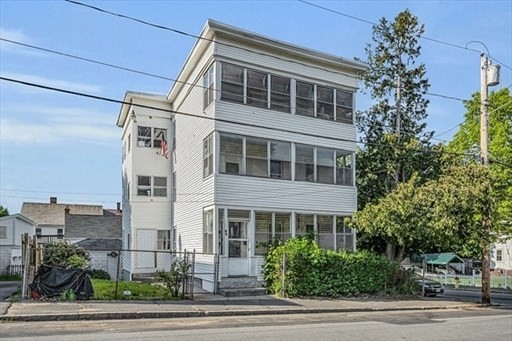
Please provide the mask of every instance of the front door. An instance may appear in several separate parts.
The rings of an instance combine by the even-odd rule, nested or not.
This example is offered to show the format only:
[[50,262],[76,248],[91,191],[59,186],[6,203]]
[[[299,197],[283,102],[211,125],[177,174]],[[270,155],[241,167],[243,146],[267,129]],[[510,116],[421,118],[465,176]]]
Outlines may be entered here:
[[[154,252],[156,244],[156,234],[155,230],[147,229],[137,229],[136,238],[136,248],[137,252],[136,255],[136,260],[137,268],[142,269],[147,268],[151,268],[151,269],[156,267],[155,256]],[[139,251],[141,250],[147,250],[145,251]]]
[[248,251],[248,225],[249,221],[245,220],[231,220],[230,218],[228,225],[228,233],[227,237],[228,251],[228,276],[241,276],[249,274]]

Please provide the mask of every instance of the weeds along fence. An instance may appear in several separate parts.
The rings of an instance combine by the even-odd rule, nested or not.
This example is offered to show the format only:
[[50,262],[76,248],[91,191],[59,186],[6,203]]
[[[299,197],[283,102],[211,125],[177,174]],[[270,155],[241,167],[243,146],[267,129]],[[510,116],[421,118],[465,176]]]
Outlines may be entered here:
[[[205,254],[186,250],[181,252],[160,250],[128,250],[96,249],[94,250],[87,250],[90,258],[85,267],[93,280],[93,285],[109,286],[113,291],[111,296],[115,299],[125,300],[134,299],[176,299],[172,295],[164,294],[168,288],[164,278],[171,278],[177,291],[179,298],[194,299],[194,294],[212,294],[216,292],[216,284],[218,280],[218,256],[211,254]],[[38,244],[29,237],[23,243],[22,299],[27,299],[32,297],[29,286],[33,281],[40,266],[45,263],[45,252],[47,247],[43,244]],[[153,294],[146,294],[144,290],[136,291],[144,287],[155,286],[163,290],[145,290]],[[168,273],[167,277],[158,275],[163,272]]]

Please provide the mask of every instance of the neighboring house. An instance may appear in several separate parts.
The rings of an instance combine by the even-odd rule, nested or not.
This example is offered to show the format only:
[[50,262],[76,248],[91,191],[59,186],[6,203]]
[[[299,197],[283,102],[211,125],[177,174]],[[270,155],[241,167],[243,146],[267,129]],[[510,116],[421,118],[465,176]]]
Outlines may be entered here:
[[65,209],[69,208],[71,213],[76,214],[99,215],[103,215],[103,207],[100,205],[89,205],[61,204],[57,203],[57,197],[50,197],[50,203],[45,203],[23,202],[21,210],[21,214],[27,217],[37,223],[36,233],[39,242],[46,242],[60,240],[64,238],[65,234]]
[[[322,248],[355,250],[355,232],[344,225],[344,219],[356,210],[355,164],[356,132],[354,118],[358,73],[366,69],[364,64],[269,38],[210,20],[206,24],[167,97],[127,91],[117,122],[122,129],[123,215],[123,244],[134,250],[194,250],[203,254],[202,265],[212,264],[216,254],[219,258],[218,283],[202,276],[202,286],[210,291],[230,277],[255,276],[262,282],[262,268],[265,242],[312,234]],[[149,263],[133,254],[123,261],[126,276],[142,271],[154,271],[159,265],[154,262]]]
[[123,264],[118,261],[119,253],[122,247],[122,214],[119,203],[117,210],[103,210],[103,215],[71,214],[68,208],[65,209],[65,239],[89,251],[90,259],[89,265],[91,269],[100,269],[108,272],[112,280],[117,276],[116,270],[119,265],[120,269]]
[[8,266],[21,266],[22,263],[21,259],[22,255],[21,246],[22,235],[26,233],[32,236],[34,236],[37,225],[35,222],[26,217],[21,214],[16,214],[12,215],[6,216],[0,218],[0,274],[8,273]]
[[491,248],[491,269],[504,273],[508,273],[512,272],[512,239],[507,239],[493,244]]

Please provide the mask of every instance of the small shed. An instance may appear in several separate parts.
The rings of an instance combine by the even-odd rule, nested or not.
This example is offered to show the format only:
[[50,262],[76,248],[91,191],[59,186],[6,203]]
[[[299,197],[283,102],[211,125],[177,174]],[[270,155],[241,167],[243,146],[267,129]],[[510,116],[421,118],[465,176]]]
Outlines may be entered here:
[[442,267],[447,270],[453,269],[460,273],[464,273],[465,267],[465,263],[463,259],[454,253],[435,253],[433,254],[425,254],[426,264],[431,267],[434,272],[434,267]]

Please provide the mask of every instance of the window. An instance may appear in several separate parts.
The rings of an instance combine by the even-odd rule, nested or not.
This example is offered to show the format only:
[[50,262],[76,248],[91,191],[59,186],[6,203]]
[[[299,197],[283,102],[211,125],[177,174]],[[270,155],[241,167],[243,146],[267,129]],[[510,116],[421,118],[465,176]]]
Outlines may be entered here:
[[304,116],[314,117],[314,85],[308,83],[297,81],[296,84],[296,114]]
[[300,144],[296,144],[295,178],[295,180],[302,181],[308,181],[313,182],[315,181],[314,172],[314,147]]
[[212,134],[206,138],[203,142],[203,165],[204,169],[203,176],[205,178],[212,174],[213,174],[213,142],[214,134]]
[[336,219],[336,251],[346,250],[350,251],[354,251],[354,244],[353,246],[354,239],[354,235],[353,231],[350,227],[346,226],[345,220],[351,217],[337,216]]
[[58,236],[62,236],[64,233],[63,234],[63,229],[59,228],[58,230],[57,228],[57,234]]
[[213,210],[208,210],[210,211],[204,211],[203,214],[203,253],[210,253],[210,254],[214,252],[213,247]]
[[296,231],[295,236],[300,237],[298,236],[303,236],[312,235],[315,233],[314,226],[314,215],[297,214]]
[[138,139],[137,146],[142,147],[152,147],[161,148],[161,142],[167,138],[166,136],[167,132],[166,129],[155,128],[142,126],[138,126]]
[[42,229],[40,228],[36,228],[35,232],[36,230],[36,236],[39,237],[42,235]]
[[334,244],[333,221],[333,216],[321,215],[317,215],[317,232],[318,230],[317,238],[318,244],[321,248],[328,249],[334,249]]
[[224,232],[226,229],[224,225],[224,209],[219,209],[218,212],[218,242],[217,240],[218,246],[219,254],[224,256],[223,240],[224,242]]
[[334,90],[326,87],[317,86],[317,117],[323,119],[330,120],[334,120]]
[[0,226],[0,239],[7,239],[7,227],[5,226]]
[[263,108],[267,108],[268,96],[268,80],[267,74],[260,72],[247,69],[247,104],[254,106]]
[[151,177],[149,176],[138,176],[137,195],[142,196],[151,196]]
[[174,172],[172,176],[172,202],[176,202],[177,198],[177,185],[176,180],[177,182],[176,176],[176,172]]
[[272,213],[266,212],[256,212],[255,217],[255,241],[256,245],[255,252],[256,255],[263,255],[266,253],[267,249],[266,245],[261,245],[272,241]]
[[274,239],[279,239],[277,240],[285,241],[291,238],[291,214],[289,213],[275,213],[275,227],[274,231],[275,231]]
[[156,197],[167,197],[167,178],[165,177],[154,177],[153,194]]
[[290,113],[290,85],[291,79],[282,77],[271,75],[271,93],[270,108],[273,110]]
[[317,147],[317,182],[329,184],[334,184],[334,149],[332,149]]
[[244,103],[244,68],[230,64],[224,63],[222,64],[221,83],[222,90],[221,93],[221,98],[225,100],[241,103]]
[[268,177],[268,168],[267,145],[267,140],[263,139],[247,137],[246,140],[246,174],[252,176]]
[[243,158],[243,137],[235,135],[221,134],[220,137],[220,173],[233,174],[243,174],[242,164]]
[[279,178],[287,180],[291,180],[291,144],[287,142],[270,141],[270,178]]
[[353,95],[351,92],[340,90],[336,90],[336,120],[344,123],[353,124],[353,106],[352,101]]
[[171,248],[171,231],[169,230],[157,230],[157,249],[160,250],[170,250]]
[[336,184],[349,186],[353,186],[353,180],[352,159],[352,153],[347,151],[336,150]]
[[213,65],[210,66],[210,67],[203,77],[203,109],[205,109],[213,102],[214,98],[214,80]]
[[167,197],[167,178],[165,177],[137,176],[137,195],[141,196]]
[[152,131],[151,127],[139,126],[138,127],[138,141],[137,145],[140,147],[151,147],[151,131]]
[[496,253],[496,261],[503,261],[503,250],[497,250]]

